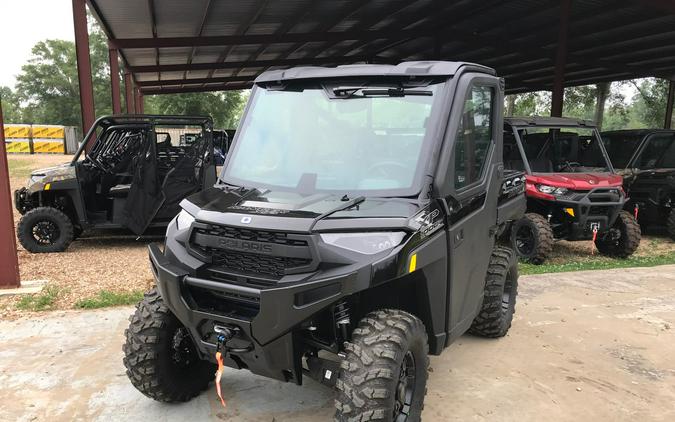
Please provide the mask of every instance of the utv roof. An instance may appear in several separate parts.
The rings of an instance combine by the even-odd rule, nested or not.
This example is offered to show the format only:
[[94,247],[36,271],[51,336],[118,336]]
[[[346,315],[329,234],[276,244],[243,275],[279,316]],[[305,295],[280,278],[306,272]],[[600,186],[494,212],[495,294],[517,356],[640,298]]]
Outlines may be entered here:
[[494,69],[473,63],[442,61],[413,61],[409,62],[403,62],[396,65],[372,64],[366,64],[346,65],[334,67],[299,67],[267,71],[257,77],[254,83],[261,83],[288,80],[313,79],[336,78],[366,76],[396,76],[407,77],[450,76],[455,75],[461,68],[491,75],[496,75]]
[[645,136],[652,133],[670,133],[675,132],[675,129],[667,129],[655,128],[653,129],[629,129],[623,130],[603,131],[602,134],[611,135],[632,135]]
[[504,122],[513,126],[539,126],[546,127],[550,126],[563,127],[590,127],[595,128],[596,126],[593,121],[581,119],[556,117],[534,116],[528,117],[508,117],[504,118]]
[[152,123],[175,124],[179,125],[186,124],[192,124],[211,123],[213,119],[209,116],[191,115],[164,115],[142,114],[120,114],[118,115],[108,115],[100,117],[96,122],[94,126],[99,122],[105,123],[109,122],[114,124],[135,123]]

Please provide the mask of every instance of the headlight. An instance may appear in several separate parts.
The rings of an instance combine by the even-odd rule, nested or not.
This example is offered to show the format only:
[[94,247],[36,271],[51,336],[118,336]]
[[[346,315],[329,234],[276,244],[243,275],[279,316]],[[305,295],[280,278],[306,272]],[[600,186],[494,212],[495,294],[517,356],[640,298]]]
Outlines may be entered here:
[[183,230],[189,228],[191,225],[195,220],[195,218],[185,210],[181,210],[181,212],[177,215],[176,220],[176,226],[177,230]]
[[40,182],[47,176],[43,174],[32,174],[29,179],[27,185],[27,187],[29,187],[33,185]]
[[566,188],[562,187],[558,187],[540,184],[536,185],[537,190],[543,193],[554,195],[562,195],[566,194],[569,190]]
[[405,232],[372,232],[368,233],[335,233],[321,234],[322,241],[328,244],[356,252],[369,255],[378,253],[392,248],[400,244],[405,236]]

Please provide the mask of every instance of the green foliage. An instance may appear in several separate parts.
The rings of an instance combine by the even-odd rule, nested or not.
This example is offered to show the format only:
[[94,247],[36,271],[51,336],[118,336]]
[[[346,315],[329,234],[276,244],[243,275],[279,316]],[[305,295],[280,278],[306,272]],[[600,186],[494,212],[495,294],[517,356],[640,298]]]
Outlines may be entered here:
[[652,255],[644,256],[632,256],[627,259],[615,259],[596,254],[592,256],[582,257],[563,263],[545,263],[542,265],[535,265],[524,263],[519,263],[519,271],[521,275],[550,273],[591,270],[599,270],[619,268],[640,267],[647,267],[671,264],[675,261],[675,250],[663,253],[656,253]]
[[[75,47],[74,42],[59,40],[46,40],[37,43],[32,50],[32,56],[17,77],[17,85],[15,91],[7,88],[0,88],[6,121],[14,123],[42,123],[81,126],[81,120]],[[213,117],[217,128],[232,129],[236,128],[247,96],[245,93],[232,91],[224,93],[206,93],[170,94],[145,98],[145,112],[160,114],[207,114]],[[90,17],[89,41],[95,112],[98,116],[112,113],[112,96],[110,90],[110,71],[108,50],[106,36],[94,19]],[[123,82],[120,88],[123,109],[126,109]]]
[[2,106],[2,110],[3,118],[4,122],[13,123],[21,121],[21,109],[19,100],[11,88],[2,86],[0,88],[0,102]]
[[63,289],[56,286],[46,285],[39,293],[23,296],[16,305],[18,309],[34,311],[44,311],[53,309],[57,298],[63,291]]
[[633,127],[658,128],[662,127],[665,119],[665,110],[668,88],[668,81],[661,79],[647,78],[640,80],[632,80],[628,82],[636,88],[637,92],[633,99],[631,122]]
[[95,297],[79,300],[75,305],[76,308],[85,309],[92,309],[115,306],[131,305],[140,302],[143,297],[143,292],[139,291],[125,292],[114,292],[106,290],[101,290]]
[[227,91],[223,92],[190,93],[174,94],[167,94],[151,96],[146,96],[144,111],[150,114],[206,115],[211,115],[214,120],[214,127],[220,129],[233,129],[237,127],[247,95],[245,95],[240,91]]

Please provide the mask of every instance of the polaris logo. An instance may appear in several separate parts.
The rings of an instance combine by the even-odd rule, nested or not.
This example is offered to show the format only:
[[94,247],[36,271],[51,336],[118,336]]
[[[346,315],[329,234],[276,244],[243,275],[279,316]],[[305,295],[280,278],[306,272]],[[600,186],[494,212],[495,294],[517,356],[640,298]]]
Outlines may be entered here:
[[219,244],[222,248],[226,249],[260,253],[268,254],[272,254],[272,247],[271,245],[259,242],[241,240],[224,238],[225,239],[219,239]]

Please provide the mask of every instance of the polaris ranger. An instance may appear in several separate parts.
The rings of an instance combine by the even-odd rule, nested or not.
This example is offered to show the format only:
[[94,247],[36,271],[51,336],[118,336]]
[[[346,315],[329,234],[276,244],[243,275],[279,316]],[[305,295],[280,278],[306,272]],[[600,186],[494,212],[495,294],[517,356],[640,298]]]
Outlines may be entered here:
[[213,378],[217,363],[283,381],[301,384],[305,375],[337,389],[336,420],[419,421],[426,388],[429,354],[436,355],[467,331],[486,337],[503,337],[511,326],[519,276],[514,252],[496,241],[512,221],[520,219],[525,209],[523,172],[504,173],[502,162],[502,120],[503,84],[492,69],[474,64],[447,62],[408,62],[397,65],[364,65],[267,71],[257,78],[218,184],[182,201],[183,210],[168,227],[165,244],[149,246],[151,265],[157,284],[138,306],[126,334],[124,363],[132,384],[146,396],[165,402],[187,401],[201,392]]
[[603,142],[614,164],[624,176],[624,185],[630,197],[625,207],[630,211],[635,210],[638,220],[642,226],[665,227],[669,235],[675,240],[675,130],[650,129],[602,132]]
[[513,247],[521,258],[535,264],[542,264],[552,251],[554,239],[579,240],[592,240],[600,253],[610,256],[624,258],[633,254],[639,245],[641,235],[640,228],[632,213],[622,210],[627,200],[622,186],[623,178],[615,173],[596,128],[592,122],[583,120],[548,117],[513,117],[505,119],[504,134],[504,160],[506,168],[526,171],[527,214],[513,226],[510,238]]
[[[17,227],[18,240],[25,249],[33,253],[63,251],[86,229],[125,228],[140,236],[148,227],[165,227],[180,211],[179,203],[184,197],[216,183],[216,170],[212,158],[213,149],[211,136],[212,122],[209,117],[134,115],[100,117],[89,131],[71,162],[59,166],[33,171],[27,185],[15,192],[15,206],[22,216]],[[178,138],[189,132],[196,140],[192,145],[178,146]],[[92,146],[90,151],[84,149],[89,142]]]

